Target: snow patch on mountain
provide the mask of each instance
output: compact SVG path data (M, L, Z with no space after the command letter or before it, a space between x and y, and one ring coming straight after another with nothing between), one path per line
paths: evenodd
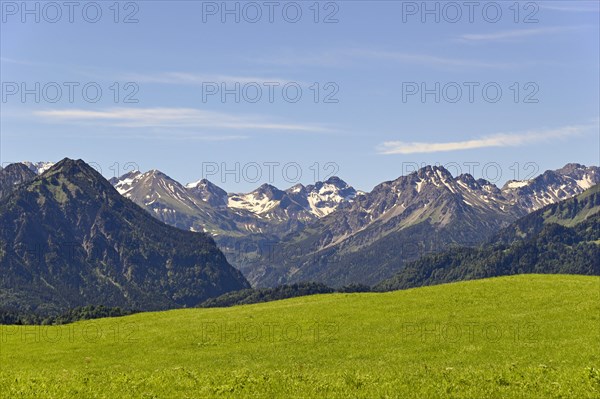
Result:
M595 180L593 175L587 174L584 177L578 180L575 180L576 184L584 190L586 190L590 188L595 185L597 180Z
M267 195L263 194L249 193L250 194L233 195L228 198L228 207L233 208L246 210L259 215L269 211L276 207L278 205L279 201L269 199Z
M130 172L122 176L118 179L111 181L116 190L122 195L129 197L128 193L133 189L137 182L141 179L143 175L138 171L133 171L135 172Z
M37 162L23 161L25 162L20 162L22 163L35 173L39 175L43 173L47 170L51 168L55 163L53 162Z
M530 183L528 180L520 181L516 181L512 180L514 181L509 181L507 184L507 188L513 189L516 188L520 188L526 186Z

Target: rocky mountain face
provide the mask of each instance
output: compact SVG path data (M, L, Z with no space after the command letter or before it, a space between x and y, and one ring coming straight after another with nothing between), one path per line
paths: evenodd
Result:
M496 243L509 244L521 240L528 240L539 236L543 229L552 224L556 224L562 226L570 228L581 224L585 222L595 221L594 223L600 223L600 184L596 184L582 193L562 201L550 204L524 216L492 236L487 244L498 244ZM590 231L590 233L600 236L600 229L595 231ZM600 257L594 260L600 263Z
M356 196L364 193L356 190L338 177L334 176L323 182L318 182L313 185L304 186L300 184L296 185L285 191L287 195L311 213L314 217L321 218L333 212L339 207L344 206L352 202Z
M83 161L65 159L33 179L18 185L0 201L0 307L49 314L88 304L123 307L128 309L151 310L194 306L208 298L250 286L241 273L230 265L209 235L178 229L164 224L118 193L109 182ZM157 183L156 190L165 188Z
M506 183L502 189L503 194L518 207L528 212L532 212L545 206L554 203L570 198L576 195L600 182L600 168L594 166L588 167L575 163L571 163L555 171L547 171L531 180L521 181L510 181Z
M483 179L475 180L471 175L462 175L455 178L444 168L428 166L406 176L378 185L369 193L360 196L351 204L311 224L298 233L288 235L274 247L271 261L264 261L253 269L255 274L248 274L250 279L266 286L303 281L320 281L335 287L355 283L373 284L397 271L408 261L416 259L425 253L438 251L450 245L468 244L474 245L525 213L513 206L497 187Z
M383 291L409 288L458 281L524 273L554 273L596 275L600 275L600 185L596 185L576 197L546 206L523 217L497 233L485 244L476 248L459 248L427 256L409 264L394 276L381 282L375 288Z
M250 193L227 193L219 187L205 179L184 186L160 171L154 170L144 173L137 171L126 174L117 179L111 179L111 182L120 193L144 208L161 221L185 230L202 231L211 234L232 264L245 272L278 241L284 236L294 231L302 230L306 224L334 211L338 207L350 202L355 198L358 192L338 178L331 178L326 181L307 186L297 185L284 191L266 183Z
M223 208L227 207L228 201L228 193L206 179L203 179L195 183L186 184L186 187L196 199L197 198L211 206L217 208Z
M0 169L0 200L16 189L18 185L32 180L35 178L36 174L25 165L20 163L8 165L5 169Z

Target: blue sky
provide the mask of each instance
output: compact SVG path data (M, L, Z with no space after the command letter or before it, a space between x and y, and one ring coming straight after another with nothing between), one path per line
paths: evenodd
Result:
M297 182L308 184L334 173L362 191L409 172L417 165L440 163L453 173L468 172L501 184L509 179L526 177L573 162L599 165L599 7L596 1L494 2L477 2L472 11L461 2L427 2L432 14L425 14L422 2L367 1L320 2L274 2L271 9L265 2L227 2L228 10L238 7L239 15L225 13L222 2L180 1L119 2L118 15L112 1L97 3L103 15L96 17L96 3L78 2L70 23L68 8L55 9L39 2L39 22L35 22L36 2L27 2L33 13L27 14L20 3L2 1L1 48L1 78L2 84L0 162L58 160L66 156L92 162L108 177L125 172L133 163L142 170L157 169L184 183L207 177L229 191L247 191L266 181L285 189ZM223 100L221 88L230 90Z

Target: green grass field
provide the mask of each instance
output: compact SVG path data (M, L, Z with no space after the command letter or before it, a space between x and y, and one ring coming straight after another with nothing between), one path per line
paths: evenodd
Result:
M60 326L1 326L0 349L0 398L166 398L242 397L437 398L600 398L600 277L553 275L524 275L465 282L387 293L321 295L224 309L193 309L138 314L121 318L93 320Z

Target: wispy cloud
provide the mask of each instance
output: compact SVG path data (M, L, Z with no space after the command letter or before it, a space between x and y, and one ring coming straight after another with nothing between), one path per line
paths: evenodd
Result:
M123 128L133 128L212 129L276 131L284 131L318 133L332 132L333 130L321 125L280 122L263 116L251 115L242 116L191 108L112 108L104 110L67 109L38 111L33 114L52 122L94 124Z
M4 57L0 57L0 62L5 63L17 64L22 65L35 65L35 64L30 62L16 59Z
M578 125L566 126L554 129L536 130L513 133L499 133L471 140L448 142L416 142L388 141L381 144L376 148L378 152L385 155L445 152L494 147L514 147L576 136L592 129L598 129L598 124L593 125Z
M232 84L238 83L242 84L253 83L262 84L269 83L276 83L283 85L293 80L276 77L244 76L238 75L206 74L183 72L160 72L162 73L138 74L128 74L124 75L124 79L139 82L170 84L195 85L200 85L207 82L214 82Z
M59 68L63 70L69 70L88 77L110 81L115 81L115 76L120 80L141 83L175 84L184 85L200 85L209 82L232 84L239 83L243 85L249 83L256 83L260 85L269 84L278 84L281 86L291 82L306 85L308 83L295 80L274 76L258 76L227 74L215 74L184 72L179 71L140 73L127 73L116 71L111 71L101 70L95 67L85 66L75 66L71 64L56 64L41 62L33 62L25 60L4 57L0 57L0 62L3 63L37 67L42 68Z
M307 53L300 54L296 51L292 52L284 49L273 55L263 55L250 57L246 57L245 61L257 64L268 65L291 67L301 68L308 67L338 67L346 65L350 60L347 53L341 50L335 51L314 51Z
M521 29L501 31L491 33L471 34L464 34L457 38L461 41L476 42L499 41L513 40L527 37L553 34L570 31L579 30L584 28L587 26L564 26L562 27L549 27L543 28Z
M517 65L513 63L508 63L490 62L471 59L461 58L443 57L424 54L419 54L389 51L361 50L354 50L353 55L375 59L381 59L395 61L402 63L408 63L426 66L457 67L488 68L510 68Z
M600 12L600 7L597 3L591 2L587 3L573 1L564 3L556 2L547 2L549 1L539 4L539 8L548 10L566 12L583 12L585 13Z
M408 64L438 68L463 68L502 69L513 68L524 65L523 63L508 62L493 62L475 59L455 57L447 57L422 53L412 53L400 51L362 48L340 50L300 55L296 54L282 54L275 57L269 57L257 58L253 60L255 62L274 65L312 67L345 67L352 63L356 63L389 61L401 64Z

